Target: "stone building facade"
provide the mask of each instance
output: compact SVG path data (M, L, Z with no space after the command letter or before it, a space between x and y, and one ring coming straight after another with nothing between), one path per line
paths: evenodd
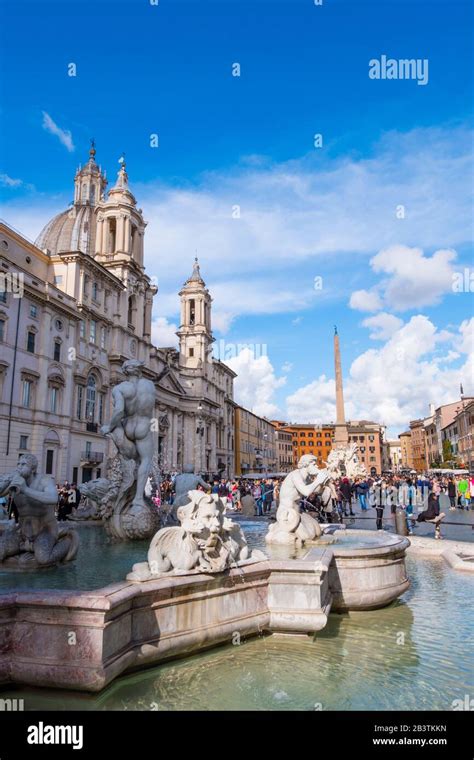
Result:
M358 421L352 420L347 422L347 426L349 438L349 443L356 442L359 448L358 455L359 461L365 465L367 473L370 475L380 474L383 470L382 459L382 450L385 430L384 426L372 421L362 420Z
M278 462L275 433L275 429L270 421L236 404L235 409L235 476L244 476L250 474L260 474L263 478L266 474L278 472Z
M411 444L413 467L418 472L423 472L426 468L426 430L423 419L418 419L416 420L410 421L409 425L411 433Z
M130 189L125 164L121 165L115 185L106 195L107 178L95 161L95 149L92 145L87 163L75 173L73 205L47 223L34 244L3 223L0 229L0 473L12 469L23 452L35 453L42 469L61 481L82 482L105 474L104 467L112 445L100 433L100 425L111 417L111 387L122 379L120 369L124 360L134 358L144 361L144 375L155 383L157 393L154 425L157 457L164 472L179 471L186 463L203 473L233 475L234 466L234 412L233 389L234 371L212 357L211 297L200 274L198 261L181 291L181 321L179 331L179 349L154 346L151 341L152 307L157 291L144 269L144 240L146 223Z
M293 470L293 437L291 432L286 430L281 427L275 426L275 436L277 457L278 463L277 470L281 473L287 473Z

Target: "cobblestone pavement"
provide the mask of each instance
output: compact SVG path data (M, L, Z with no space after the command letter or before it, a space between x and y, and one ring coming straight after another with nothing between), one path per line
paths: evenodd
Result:
M449 507L449 500L443 493L440 497L440 510L446 514L441 526L441 535L447 539L474 542L474 508L467 510L456 509L452 512ZM352 508L355 514L355 518L346 518L348 528L352 527L367 530L376 529L375 514L375 509L369 507L368 512L363 512L358 505ZM419 536L434 537L434 526L429 523L415 523L413 530L413 535ZM385 509L383 526L386 531L394 532L394 520L389 509Z
M440 497L440 509L447 515L441 526L441 536L446 539L470 542L474 542L474 508L461 510L457 508L452 512L449 507L449 499L443 493ZM353 507L354 517L345 518L347 527L368 530L376 530L376 522L375 509L370 507L366 513L361 510L357 501ZM413 536L434 537L434 526L429 523L415 523L413 530ZM385 509L383 525L384 529L389 532L395 532L394 519L389 509ZM275 512L273 508L270 515L249 518L253 520L268 522L275 519Z

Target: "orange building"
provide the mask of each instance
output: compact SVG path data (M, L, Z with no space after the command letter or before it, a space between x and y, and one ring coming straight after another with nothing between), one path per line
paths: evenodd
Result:
M312 454L318 457L318 467L323 467L332 447L334 435L334 425L327 425L317 426L313 424L290 424L279 421L272 421L272 424L277 428L283 429L292 434L293 450L293 465L296 466L301 456L305 454Z

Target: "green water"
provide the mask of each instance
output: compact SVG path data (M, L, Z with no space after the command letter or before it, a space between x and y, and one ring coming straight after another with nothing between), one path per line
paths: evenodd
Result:
M149 540L137 542L110 542L103 528L98 525L87 525L75 524L75 528L80 535L80 545L77 557L74 561L60 567L24 573L0 571L0 594L14 591L73 590L83 591L101 588L109 584L124 580L134 563L146 561L149 544ZM258 548L274 559L291 559L304 557L309 547L298 549L277 546L269 547L265 545L264 537L268 529L268 521L239 520L251 548ZM395 542L395 538L386 533L381 538L376 532L359 535L357 531L347 531L346 535L337 535L337 543L343 548L377 547L382 542ZM333 536L328 536L328 543L335 549Z
M327 626L314 637L258 637L144 671L119 679L98 696L34 689L10 690L1 694L1 698L14 697L25 699L25 710L273 710L452 710L452 701L474 693L473 626L474 577L451 570L441 559L407 559L412 586L399 601L381 610L330 616Z

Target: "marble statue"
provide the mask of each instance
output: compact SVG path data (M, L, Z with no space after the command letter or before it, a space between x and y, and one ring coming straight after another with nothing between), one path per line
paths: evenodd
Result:
M360 462L357 455L360 447L354 442L347 446L339 446L332 449L326 461L327 468L333 478L343 477L344 476L353 480L358 477L367 478L367 472L364 464Z
M155 406L155 387L152 381L142 377L143 362L136 360L126 360L121 367L126 379L112 389L113 411L110 423L101 427L101 432L112 439L117 449L117 454L109 464L108 478L89 482L87 488L89 497L98 502L100 515L103 517L106 530L111 537L121 540L137 540L147 538L153 535L158 525L158 514L150 499L145 500L145 489L149 476L153 474L153 468L155 443L152 428Z
M174 483L175 495L173 501L172 509L170 515L170 522L179 523L177 512L178 508L189 502L188 492L195 490L200 486L206 491L210 490L210 485L200 476L194 473L193 465L187 464L183 466L183 473L176 476Z
M94 480L82 483L78 487L82 497L86 497L87 503L81 506L70 515L68 519L77 521L84 520L99 520L103 518L103 511L101 508L102 501L107 499L108 493L111 485L109 480L105 478L99 478Z
M300 501L302 497L307 497L314 493L320 494L324 505L332 496L331 484L331 473L326 469L319 470L317 464L317 458L313 455L306 454L300 458L297 469L289 473L283 481L280 491L279 504L276 515L276 523L271 525L265 539L267 543L294 546L301 546L306 542L318 538L321 534L321 526L310 514L300 512Z
M59 527L55 514L58 497L56 486L52 476L38 474L38 460L33 454L25 454L20 459L15 471L0 477L0 495L11 492L18 512L18 524L5 530L0 536L0 568L26 570L45 568L70 561L76 556L80 540L74 529L64 529Z
M179 527L166 527L158 531L151 541L148 553L147 562L135 564L126 580L143 581L159 577L165 574L212 573L221 572L233 566L237 566L245 562L253 562L266 559L265 555L258 551L250 551L243 533L238 525L224 515L225 506L217 494L209 494L199 490L190 490L187 495L187 504L179 507L177 513L180 523Z

